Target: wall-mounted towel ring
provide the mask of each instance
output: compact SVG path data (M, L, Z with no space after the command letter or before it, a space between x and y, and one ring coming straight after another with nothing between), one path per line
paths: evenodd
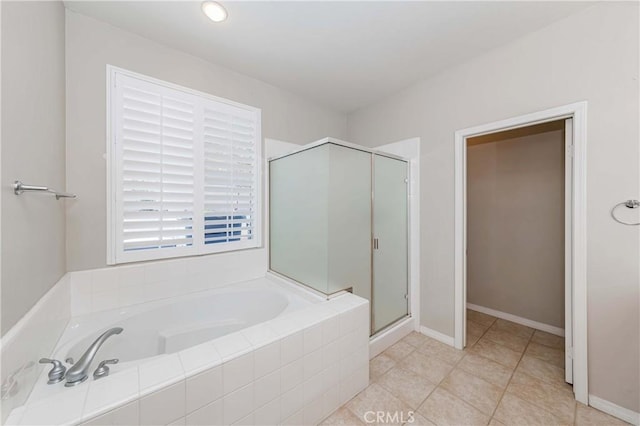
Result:
M625 225L636 226L640 225L640 222L626 222L619 219L615 216L615 212L618 207L623 206L632 209L640 208L640 200L629 200L616 204L611 210L611 215L613 219L617 222Z

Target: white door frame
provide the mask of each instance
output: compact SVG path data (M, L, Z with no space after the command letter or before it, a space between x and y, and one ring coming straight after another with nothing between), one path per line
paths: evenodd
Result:
M573 388L576 400L588 405L587 333L587 304L586 243L586 182L587 102L583 101L567 105L456 131L455 138L455 260L454 301L455 305L454 344L456 348L463 349L466 330L466 256L467 246L466 235L467 229L466 206L466 171L467 138L562 119L573 118L573 138L574 136L572 187L573 208L572 225L572 252L573 256L572 273L573 282L569 284L573 290L573 319L572 323L573 341Z

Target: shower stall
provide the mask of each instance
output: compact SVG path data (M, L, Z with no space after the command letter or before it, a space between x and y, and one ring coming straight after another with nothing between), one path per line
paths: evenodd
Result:
M327 296L346 290L369 300L371 308L371 336L409 315L408 205L409 165L405 159L330 138L326 138L292 153L269 159L269 213L270 253L269 266L271 271L296 281Z

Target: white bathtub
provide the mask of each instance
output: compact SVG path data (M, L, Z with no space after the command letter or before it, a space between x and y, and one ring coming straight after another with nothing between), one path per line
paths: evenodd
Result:
M160 355L174 353L272 319L322 301L313 295L280 285L267 277L242 283L166 300L159 301L72 318L55 351L56 359L64 360L70 357L77 360L101 332L113 327L121 327L125 330L119 335L111 336L103 345L98 354L99 359L119 359L120 363L111 367L112 371L118 371Z
M90 368L88 380L72 388L65 388L63 383L46 385L46 368L38 380L25 405L13 410L6 423L19 425L58 424L114 425L119 424L262 424L316 424L368 385L369 309L367 301L349 293L326 301L292 284L275 279L262 278L216 289L75 317L71 319L52 356L61 360L71 357L77 360L96 337L111 327L123 327L123 333L110 337L103 345ZM112 366L109 377L94 380L91 376L99 361L117 357L121 362Z

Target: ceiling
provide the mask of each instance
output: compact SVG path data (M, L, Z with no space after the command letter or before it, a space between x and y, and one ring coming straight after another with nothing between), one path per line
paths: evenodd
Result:
M558 20L592 4L587 2L541 2L537 1L517 2L417 2L413 1L361 2L340 1L254 2L220 0L230 14L226 22L215 24L203 15L198 1L65 1L68 8L290 91L341 112L349 112L367 105L451 66L463 62Z

